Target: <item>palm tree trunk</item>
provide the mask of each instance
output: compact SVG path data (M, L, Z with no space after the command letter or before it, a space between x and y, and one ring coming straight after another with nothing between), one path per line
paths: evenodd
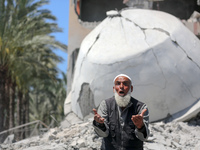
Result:
M0 131L3 131L5 128L5 109L6 93L6 89L5 91L6 83L6 70L2 68L0 68ZM1 144L4 140L6 136L6 134L2 134L4 135L0 135L0 142Z
M10 96L10 82L9 77L6 78L5 87L5 94L4 107L5 113L4 111L5 117L4 131L5 129L6 131L9 127L9 118L10 114L9 116L9 110Z
M21 91L19 89L18 93L17 106L17 124L18 126L21 125L21 110L22 104L21 106L22 100L23 95ZM17 137L17 140L21 140L21 135L20 137L21 134L19 129L18 132L16 139Z
M25 119L25 123L28 123L29 121L29 100L28 91L25 95L26 102L25 111L25 116L26 114ZM28 137L30 133L29 134L28 127L26 127L25 130L26 130L25 137Z
M23 95L21 91L18 91L18 95L17 104L17 124L18 126L21 125L21 113L22 103L22 99Z
M13 128L14 126L15 116L14 118L15 106L15 93L16 83L14 83L16 82L12 83L10 87L11 87L10 93L11 97L10 96L9 110L10 111L9 116L10 114L9 119L9 128Z
M4 122L4 107L3 103L5 98L5 76L3 70L0 69L0 131L1 131L5 130L3 129L4 125L3 126Z
M22 102L21 107L22 105L21 110L21 124L25 124L26 123L26 119L25 118L26 114L25 109L26 111L25 107L26 109L26 99L24 94L23 93ZM21 136L23 140L25 137L25 127L23 127L22 129L22 133Z

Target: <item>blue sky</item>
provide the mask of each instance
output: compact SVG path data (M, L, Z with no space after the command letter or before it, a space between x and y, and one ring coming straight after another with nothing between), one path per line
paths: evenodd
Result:
M59 33L55 33L53 34L58 41L63 43L67 45L68 45L68 29L69 11L69 0L50 0L50 2L49 4L44 6L44 8L50 10L51 12L57 19L56 23L57 23L60 28L62 28L63 32ZM65 60L57 66L62 71L66 73L67 69L67 53L62 51L58 49L55 51L57 55L62 56L62 58Z

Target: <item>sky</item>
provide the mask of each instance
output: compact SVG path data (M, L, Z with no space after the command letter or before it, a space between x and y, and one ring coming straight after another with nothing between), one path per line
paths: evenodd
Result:
M57 19L56 23L58 24L58 28L59 26L63 31L63 32L51 34L55 36L56 40L67 45L68 45L68 29L69 11L69 0L50 0L50 2L49 4L42 7L43 8L47 9L51 11L52 15L54 15ZM62 51L62 50L57 49L56 51L55 49L55 53L63 58L64 60L63 62L58 64L58 68L63 72L66 74L67 70L67 53ZM60 74L59 77L61 77Z

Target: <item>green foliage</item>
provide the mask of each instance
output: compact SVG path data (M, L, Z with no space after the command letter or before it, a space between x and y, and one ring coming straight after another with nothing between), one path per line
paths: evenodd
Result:
M64 109L63 107L64 101L66 97L66 84L65 80L59 79L55 80L55 82L50 81L52 80L45 79L39 83L39 87L32 89L29 94L31 99L30 104L31 111L30 116L30 118L33 122L33 120L41 120L47 124L51 124L53 118L50 116L53 116L56 120L52 126L59 125L55 123L62 121L64 114ZM64 75L63 78L66 78Z
M56 65L60 62L62 62L62 58L56 55L53 51L56 47L65 51L67 51L67 46L57 41L49 34L56 32L63 32L55 23L46 22L48 18L52 22L56 20L55 16L53 16L49 10L39 10L43 5L47 4L50 0L42 0L38 1L30 0L0 0L0 79L0 91L14 84L24 95L28 93L28 99L25 100L30 102L29 108L31 113L30 116L32 120L40 120L46 122L47 124L51 122L51 113L59 121L61 121L63 116L63 105L66 95L66 83L64 79L57 78L59 71ZM5 98L5 94L0 94L0 106L4 106L6 111L8 112L9 107L2 104L6 101L9 103L11 95L6 97L10 98L8 99ZM16 95L14 102L19 100ZM0 111L0 116L3 116L3 111ZM9 82L3 82L9 80ZM16 107L22 107L21 105Z

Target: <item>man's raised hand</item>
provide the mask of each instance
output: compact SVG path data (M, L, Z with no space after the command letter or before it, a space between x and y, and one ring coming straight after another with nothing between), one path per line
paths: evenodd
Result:
M142 114L134 115L133 115L131 119L137 128L140 129L144 126L143 119L144 114L147 110L148 109L144 109L141 113Z
M93 109L94 115L94 120L99 123L102 124L104 123L104 118L102 117L98 114L96 109Z

